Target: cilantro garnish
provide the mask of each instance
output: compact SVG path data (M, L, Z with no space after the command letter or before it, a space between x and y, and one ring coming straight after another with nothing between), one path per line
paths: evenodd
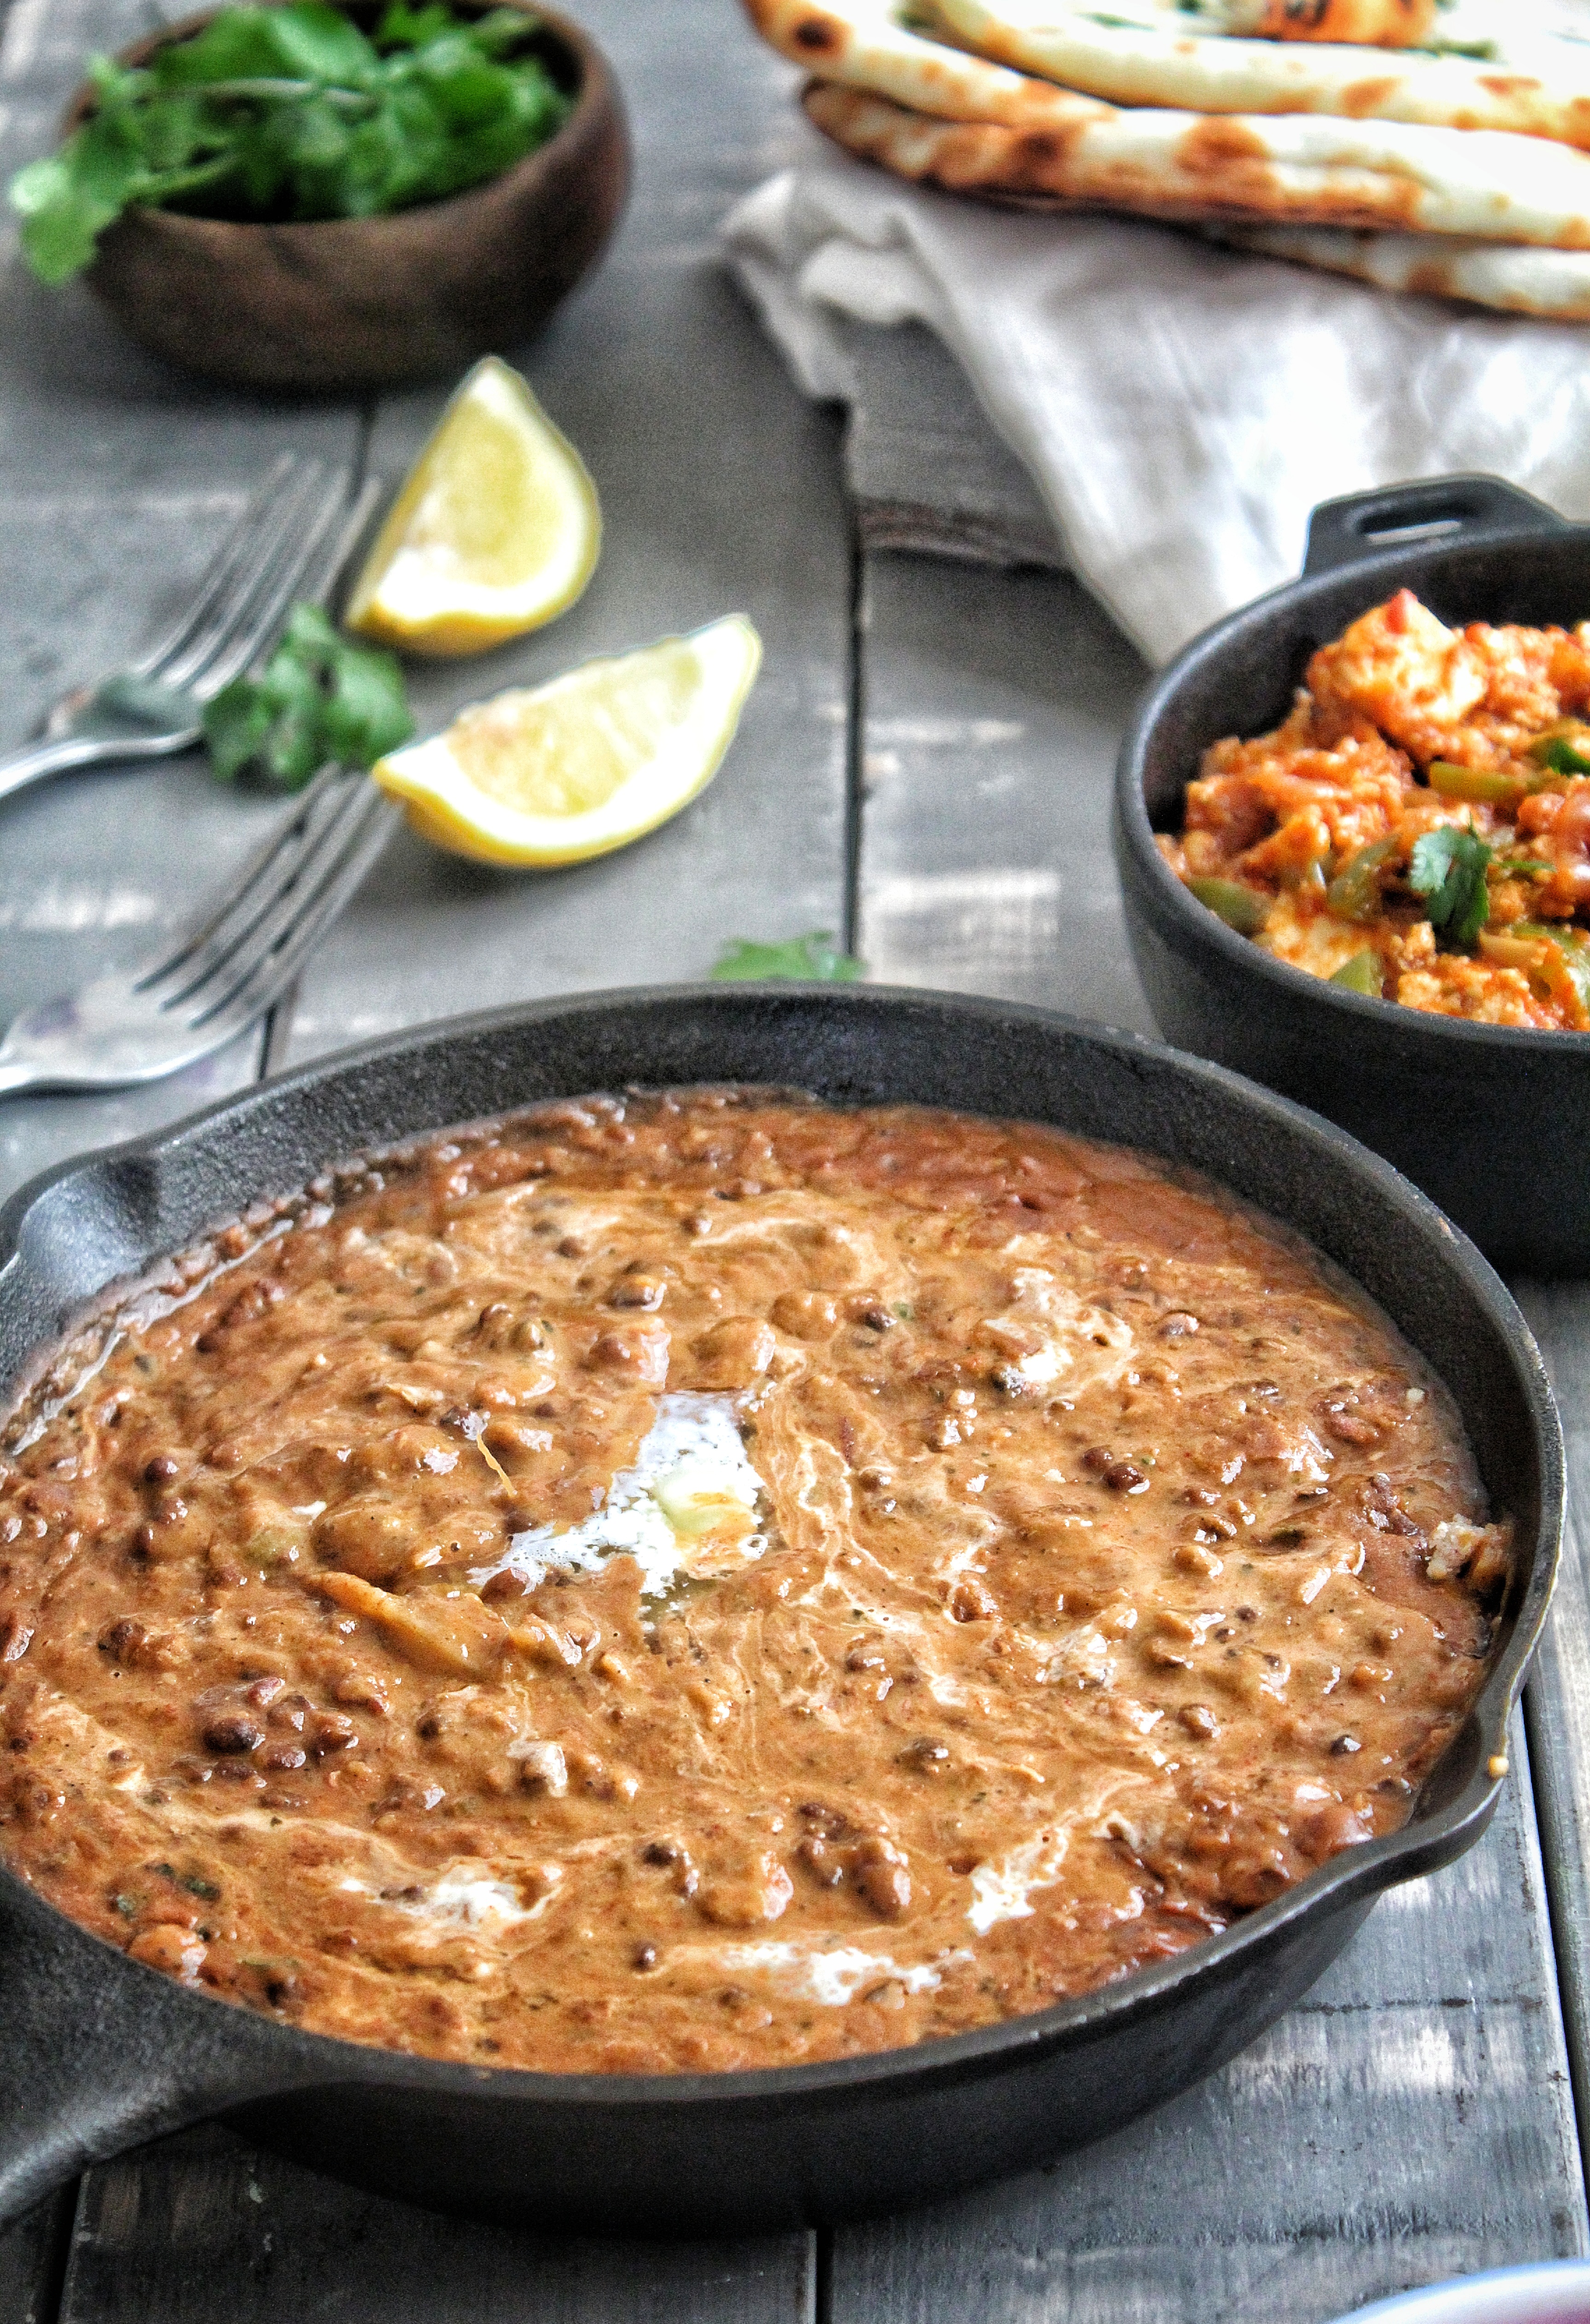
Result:
M193 37L158 49L147 68L130 69L100 54L88 61L97 110L57 152L26 166L11 180L10 201L22 221L22 250L36 276L58 283L92 262L99 235L130 206L161 207L243 222L287 222L385 214L449 196L500 173L547 141L565 120L572 104L530 47L537 22L516 8L500 8L479 19L461 19L441 0L414 10L396 0L371 36L323 0L290 0L290 5L225 7Z
M1448 825L1420 835L1411 851L1407 881L1416 894L1429 899L1429 917L1432 926L1457 947L1471 945L1490 915L1486 872L1494 851L1472 830Z
M1590 775L1590 761L1562 734L1542 736L1530 747L1530 755L1541 766L1561 774Z
M710 973L715 981L747 982L785 980L851 982L863 975L865 964L836 948L831 932L815 932L778 944L767 945L741 939L728 941Z
M280 641L259 678L235 679L207 706L203 721L216 776L224 782L250 769L289 791L299 789L329 761L364 768L409 738L414 730L400 665L394 655L350 643L319 608L299 604L290 613Z

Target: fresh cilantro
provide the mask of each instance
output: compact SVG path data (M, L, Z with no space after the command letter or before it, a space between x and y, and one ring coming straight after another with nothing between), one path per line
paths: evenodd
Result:
M9 187L27 263L42 281L58 283L92 262L99 235L130 206L161 207L243 222L280 222L384 214L444 198L499 174L547 140L565 121L572 103L532 50L537 21L515 8L500 8L479 19L458 18L445 0L414 9L397 0L370 36L324 0L289 0L289 5L226 6L194 36L158 49L147 68L131 70L101 55L89 60L97 109L58 152L21 170Z
M282 638L259 678L235 679L207 706L203 721L216 776L225 782L251 769L287 790L298 790L328 761L365 768L408 739L414 730L400 666L392 654L349 643L318 607L299 604L290 614Z
M741 939L730 940L724 946L710 974L715 981L750 982L782 980L851 982L864 975L862 962L836 949L831 932L815 932L779 944L766 945Z
M1529 754L1541 766L1561 774L1590 774L1590 761L1563 735L1549 735L1537 739Z
M1414 44L1415 52L1439 56L1451 55L1476 60L1495 61L1500 54L1498 44L1493 40L1482 39L1449 41L1438 39Z
M1455 946L1470 946L1490 915L1486 873L1493 851L1470 829L1448 825L1425 833L1413 844L1408 875L1409 885L1416 894L1429 899L1429 923Z

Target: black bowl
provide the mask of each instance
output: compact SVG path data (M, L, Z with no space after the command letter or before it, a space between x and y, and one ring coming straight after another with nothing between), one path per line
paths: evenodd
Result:
M355 1149L562 1093L704 1081L796 1084L843 1102L921 1102L1034 1119L1138 1147L1210 1174L1300 1230L1371 1293L1450 1387L1493 1502L1515 1517L1521 1562L1493 1673L1403 1830L1349 1849L1220 1936L1075 2001L948 2040L812 2066L684 2076L558 2076L437 2062L303 2033L177 1985L78 1927L10 1873L0 1871L0 2221L98 2156L216 2113L315 2167L410 2200L510 2223L666 2234L766 2230L903 2206L1029 2165L1107 2132L1204 2076L1259 2034L1312 1984L1386 1886L1445 1864L1477 1840L1493 1811L1512 1711L1550 1596L1562 1512L1561 1442L1538 1351L1505 1290L1479 1256L1405 1180L1337 1130L1230 1074L1138 1039L1011 1005L873 990L713 987L562 1001L433 1027L309 1066L172 1130L48 1173L0 1213L0 1385L102 1290L259 1195L288 1191Z
M1195 639L1143 696L1123 742L1117 774L1114 838L1133 953L1156 1022L1174 1045L1227 1065L1323 1112L1395 1163L1460 1224L1497 1265L1546 1274L1590 1273L1590 1191L1585 1175L1590 1129L1590 1035L1524 1030L1448 1019L1344 991L1273 958L1227 927L1174 877L1153 844L1153 832L1179 828L1185 787L1207 746L1224 735L1264 733L1284 716L1310 656L1365 611L1407 585L1444 621L1574 624L1590 614L1590 526L1568 526L1546 506L1495 478L1454 477L1397 486L1325 503L1313 513L1302 578L1246 606Z

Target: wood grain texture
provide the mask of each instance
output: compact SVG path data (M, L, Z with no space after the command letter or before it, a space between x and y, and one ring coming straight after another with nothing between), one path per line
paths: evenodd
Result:
M721 2245L648 2245L542 2239L476 2226L356 2194L213 2128L184 2135L89 2174L74 2227L60 2324L110 2324L144 2318L161 2324L807 2324L813 2311L813 2266L806 2239L787 2237Z
M858 900L860 950L878 980L997 994L1144 1031L1154 1029L1127 956L1118 888L1109 850L1109 789L1119 731L1145 672L1132 649L1071 577L1052 573L983 571L909 556L872 556L867 560L863 831Z
M580 14L613 63L632 113L637 171L630 215L609 258L530 346L506 350L589 463L603 504L605 546L594 580L576 607L547 629L473 661L416 669L412 692L423 730L441 726L463 704L741 609L758 624L767 656L736 742L715 783L672 823L619 854L559 872L501 873L469 865L403 835L304 976L291 1046L300 1057L423 1019L540 994L704 975L728 936L775 937L842 925L850 532L840 480L837 420L805 404L715 263L712 230L727 205L775 161L795 124L783 100L790 77L722 0L673 0L666 9L593 0ZM436 420L439 398L419 393L382 402L371 450L374 468L400 475Z
M860 325L834 317L850 351L855 383L845 434L845 471L864 543L874 551L905 550L1004 567L1031 564L1063 570L1068 560L1033 479L980 409L967 377L942 342L924 326L912 321L888 329Z
M0 2319L6 2324L55 2324L75 2206L75 2189L63 2189L9 2228L0 2232Z
M400 838L307 978L288 1047L299 1056L439 1012L542 992L701 973L723 939L843 925L850 559L834 419L803 406L710 257L717 216L795 142L790 73L753 42L725 0L591 0L578 10L614 60L634 111L639 167L631 218L610 262L519 360L593 466L608 515L607 552L587 599L554 629L474 665L425 672L416 696L430 724L473 696L744 605L765 632L769 659L738 745L718 783L678 822L629 853L570 873L496 878ZM1310 2001L1213 2081L1097 2151L958 2204L834 2237L823 2305L834 2324L1209 2324L1235 2314L1309 2324L1398 2285L1493 2263L1585 2249L1582 2186L1521 1741L1518 1774L1486 1842L1447 1874L1390 1897ZM1149 1028L1125 949L1107 840L1109 762L1141 665L1073 583L1055 575L979 573L882 557L869 561L865 606L866 785L856 876L861 945L879 977L1005 993ZM206 2130L92 2172L85 2182L61 2313L74 2324L335 2319L335 2324L795 2324L816 2315L812 2238L666 2249L519 2238L379 2203ZM360 413L252 403L179 381L128 346L81 292L40 292L12 262L0 278L0 527L19 547L0 576L0 744L25 730L61 685L126 650L171 604L259 466L285 442L360 456ZM256 808L215 793L197 761L135 776L79 777L0 811L0 1009L142 946L248 839ZM39 149L85 52L142 29L139 0L12 0L0 51L0 167ZM8 1184L43 1160L187 1110L197 1093L170 1084L141 1099L0 1107L0 1172ZM60 2207L0 2240L0 2324L47 2324ZM435 417L436 398L411 396L374 415L374 461L396 475ZM1590 1709L1546 1740L1587 1766ZM1548 1767L1548 1808L1571 1831L1576 1794ZM217 1066L217 1092L254 1072L253 1048Z
M354 410L274 409L193 385L139 354L79 287L47 292L23 271L6 226L0 267L0 534L7 550L0 602L0 749L25 739L60 693L120 663L177 614L260 474L287 447L316 451L345 473L358 460L362 421ZM142 770L112 769L61 777L0 804L0 1019L144 953L181 923L247 853L280 805L218 789L198 753ZM142 1093L0 1102L0 1200L40 1168L74 1152L170 1121L254 1078L261 1040L251 1034L185 1074ZM0 180L45 143L88 49L124 39L141 23L137 7L87 0L14 0L0 46Z
M1561 1567L1554 1606L1539 1651L1527 1700L1564 2008L1581 2124L1590 2109L1590 1538L1584 1528L1590 1502L1590 1285L1521 1283L1512 1286L1542 1348L1558 1404L1565 1438L1569 1490Z

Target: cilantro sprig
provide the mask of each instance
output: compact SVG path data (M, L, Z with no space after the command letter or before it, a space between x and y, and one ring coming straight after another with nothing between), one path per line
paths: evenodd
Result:
M1407 881L1414 893L1428 899L1430 925L1454 946L1471 945L1490 916L1486 872L1495 852L1471 829L1445 825L1419 836L1411 853Z
M92 262L100 235L130 206L161 207L242 222L285 222L382 215L446 197L501 173L561 127L573 104L533 51L536 21L515 7L463 19L443 0L416 9L394 0L371 36L325 0L290 0L288 5L225 7L194 37L158 49L146 68L128 69L102 55L88 62L97 109L57 152L23 168L10 182L25 260L41 281L59 283Z
M204 724L215 774L225 782L248 770L285 790L299 790L329 761L366 769L415 732L400 664L390 653L350 643L319 608L303 603L292 610L279 644L259 678L240 678L222 690L205 709Z
M852 982L865 974L863 962L837 949L831 933L823 930L773 945L735 938L725 945L710 974L714 981L745 982L780 981Z

